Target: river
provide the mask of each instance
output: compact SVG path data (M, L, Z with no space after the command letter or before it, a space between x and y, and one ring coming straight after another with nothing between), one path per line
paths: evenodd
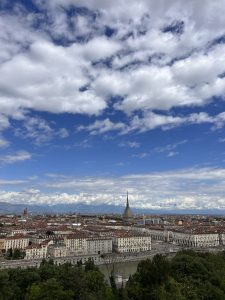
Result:
M129 278L129 276L134 274L136 272L138 264L141 261L127 261L129 262L116 263L101 265L98 266L100 271L104 274L107 281L109 280L109 277L112 271L114 272L115 276L119 275L123 277L121 278Z

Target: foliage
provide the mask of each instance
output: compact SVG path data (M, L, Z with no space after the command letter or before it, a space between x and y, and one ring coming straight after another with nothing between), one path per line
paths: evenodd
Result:
M29 291L28 295L28 299L31 300L53 300L51 299L58 300L62 300L60 299L68 300L72 300L74 295L72 291L70 290L64 290L62 285L54 278L50 279L49 278L46 282L36 283L32 284Z
M148 259L139 263L136 273L130 277L126 285L118 289L115 282L114 273L110 277L110 287L105 281L104 276L94 264L93 260L88 260L85 265L72 265L68 263L61 265L56 265L51 261L45 261L44 259L39 268L18 269L0 270L0 300L47 300L51 299L58 300L62 299L69 300L190 300L221 300L225 299L225 253L218 254L204 253L198 253L191 251L182 251L176 254L174 258L169 259L161 255L157 255L151 260Z
M89 258L88 259L85 263L85 269L86 273L88 271L95 271L99 269L95 266L93 259Z
M20 249L16 249L18 248L14 249L10 248L11 249L8 249L5 255L5 258L9 260L13 260L22 259L25 257L25 251L24 251Z
M196 300L200 299L207 300L219 300L225 299L225 258L224 253L220 254L202 253L197 253L193 251L180 251L171 261L160 255L155 256L152 261L146 260L139 263L137 271L129 280L126 289L130 300L146 300L144 299L159 300L187 300L185 299Z
M73 265L67 263L62 265L56 265L51 261L46 262L44 259L39 268L19 269L21 268L5 270L0 270L0 300L48 300L52 299L57 300L63 299L66 300L98 300L113 300L111 290L105 281L104 276L93 263L92 261L88 261L85 267L78 265L73 266Z

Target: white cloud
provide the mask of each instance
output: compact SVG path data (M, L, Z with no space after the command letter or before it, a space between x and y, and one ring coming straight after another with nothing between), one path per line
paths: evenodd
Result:
M16 56L11 60L0 66L0 86L4 93L0 99L0 107L2 112L12 116L15 109L20 110L20 108L51 112L56 113L69 112L74 113L97 114L106 107L106 101L96 96L93 90L89 90L80 92L79 88L89 83L88 73L87 69L88 63L82 56L82 48L78 45L73 45L69 48L65 48L58 46L46 41L37 41L30 46L30 51Z
M169 157L173 157L179 154L179 152L175 151L170 151L167 156Z
M142 153L133 154L132 157L134 157L142 159L148 157L150 154L146 152L142 152Z
M9 146L10 144L10 142L4 138L0 136L0 148L5 148Z
M214 40L225 34L224 5L223 0L206 1L204 6L192 0L181 4L177 1L160 1L160 3L144 0L139 1L131 0L128 5L123 1L83 1L61 0L46 2L36 0L37 5L47 7L46 15L29 13L21 5L15 7L11 15L3 11L0 17L0 76L0 132L11 126L11 118L22 121L14 133L21 138L31 139L38 146L57 138L67 138L70 134L66 128L56 128L56 126L32 115L34 111L44 111L54 113L75 113L99 116L92 124L86 126L82 125L77 129L84 130L93 135L114 131L124 135L133 132L144 132L158 128L165 130L180 126L186 126L192 124L209 124L213 130L224 127L225 121L225 112L213 116L203 112L184 115L170 112L171 108L189 106L203 106L208 104L213 96L218 96L222 100L225 94L225 48L224 43L213 44ZM73 4L94 10L95 18L91 12L69 17L63 7L67 8ZM104 111L110 106L114 114L119 109L128 116L126 121L113 121L104 116ZM178 22L183 25L182 31L178 34L163 29ZM114 30L112 37L106 37L104 32L107 25ZM0 135L0 148L7 147L10 143ZM77 142L73 147L90 147L89 143ZM128 141L126 145L131 148L139 148L138 143ZM167 156L173 156L178 153L173 148L167 151ZM134 154L142 159L150 154L146 152ZM157 114L155 110L165 111ZM107 65L101 61L108 60ZM41 22L44 17L47 22ZM60 40L66 43L60 45ZM39 24L39 28L32 25Z
M125 142L121 142L119 145L119 147L124 147L135 148L139 148L140 147L140 143L133 141L129 141Z
M108 119L101 120L97 120L92 124L88 126L81 126L77 129L80 131L81 130L85 130L89 131L92 135L105 133L109 131L115 131L113 130L119 131L117 130L122 130L125 126L122 122L114 123L107 118Z
M0 164L13 164L18 162L22 162L28 160L30 160L32 156L32 154L26 151L21 150L13 154L4 155L0 156Z
M167 129L179 126L184 123L185 123L185 119L181 117L176 117L168 115L157 114L152 112L146 112L143 117L136 116L135 115L131 121L130 125L124 130L124 133L136 130L142 132L149 131L147 130L152 130L159 127L160 128Z
M204 84L213 82L217 76L224 72L225 57L224 53L225 47L223 44L218 44L211 49L206 52L202 51L203 52L195 53L186 59L180 60L173 65L172 70L173 74L177 81L181 83L192 87L204 85Z
M129 124L121 123L123 122L114 123L107 119L100 121L95 121L94 123L87 126L80 126L78 130L86 130L93 134L100 134L109 131L114 130L118 130L122 134L126 134L135 131L140 132L144 132L160 128L163 130L168 130L180 126L186 126L192 124L208 124L212 125L211 128L213 130L219 129L223 127L225 123L225 112L222 112L216 115L211 116L207 113L203 112L198 113L194 113L184 116L178 115L180 116L167 115L163 114L155 113L151 111L147 111L141 116L136 116L132 117Z
M150 174L138 174L116 177L91 177L75 178L64 176L55 176L49 177L48 181L39 183L39 187L43 185L51 190L58 190L58 193L44 193L35 188L24 190L21 192L14 192L0 191L0 200L8 202L42 204L73 203L100 204L125 205L126 196L125 193L129 190L131 207L155 209L217 209L225 209L224 185L225 183L225 169L221 168L193 168L189 169L149 173Z
M61 138L65 138L69 137L69 133L67 129L66 128L62 128L58 130L60 131L57 132L57 135Z
M39 117L35 117L25 116L23 122L20 127L15 128L14 132L16 136L18 136L25 139L29 139L33 141L37 145L43 145L43 144L48 142L55 138L59 137L60 138L66 138L70 135L69 134L68 130L65 128L61 128L57 129L53 128L52 124L43 119Z
M180 84L174 80L170 67L140 66L135 68L121 71L112 71L102 72L93 84L93 88L96 92L98 96L105 97L120 95L123 99L120 103L115 103L115 108L123 111L128 114L139 110L147 111L145 110L155 109L168 110L175 106L180 106L198 104L200 100L196 98L195 94L188 86Z
M10 125L8 118L4 115L2 114L0 114L0 131L1 131L9 127Z
M120 96L122 100L114 105L114 109L121 109L127 114L141 110L144 114L153 109L169 110L174 107L205 105L212 96L224 96L225 88L225 79L219 76L225 72L225 46L221 43L212 47L213 41L225 34L225 23L224 19L225 7L223 0L205 1L203 5L194 0L183 3L174 0L169 2L165 0L159 2L143 0L139 1L131 0L128 4L117 0L112 3L108 1L45 1L35 0L36 5L46 8L46 15L29 13L20 5L15 5L13 12L9 16L7 10L0 15L0 23L2 30L0 36L0 86L1 90L0 105L0 111L10 117L21 114L21 110L35 110L56 113L66 112L93 115L100 115L108 105L108 99L112 96ZM62 7L67 9L72 5L78 5L95 11L95 18L91 12L70 17ZM181 33L163 30L169 26L176 26L176 21L182 28ZM107 25L115 31L111 38L104 36L104 30ZM111 69L103 63L94 66L95 61L102 60L111 58ZM176 120L166 122L179 122L179 116L175 116ZM60 40L65 41L65 45L58 45ZM158 120L159 124L164 121ZM79 36L83 38L77 40Z
M167 152L171 152L171 151L176 149L178 147L187 143L187 140L183 140L181 141L176 143L170 144L168 144L164 146L160 147L157 147L152 151L160 153Z
M19 186L28 182L25 180L10 180L0 179L0 185L4 186L11 185L17 185Z
M133 112L141 109L143 111L156 109L169 110L174 107L197 105L205 105L212 96L223 96L225 91L225 79L217 76L225 72L225 57L224 53L225 49L225 45L218 45L208 51L208 53L202 52L195 53L187 59L180 60L171 66L141 65L129 68L122 71L115 70L105 71L93 82L93 87L97 94L102 97L106 97L120 95L123 99L121 102L116 104L114 108L122 110L127 113Z
M112 56L113 55L121 49L121 47L120 43L112 40L110 40L105 37L96 37L88 42L85 46L81 48L82 53L84 57L91 61L95 61L105 59Z
M71 145L65 147L68 149L76 148L80 148L85 149L92 148L92 146L90 142L90 139L85 139L79 142L77 142Z
M0 18L0 29L1 27L0 36L0 64L8 61L16 55L20 53L33 42L38 39L42 36L40 31L33 29L31 25L32 21L32 16L34 19L35 14L28 14L25 10L21 9L17 6L11 14L7 13L3 14L3 8Z

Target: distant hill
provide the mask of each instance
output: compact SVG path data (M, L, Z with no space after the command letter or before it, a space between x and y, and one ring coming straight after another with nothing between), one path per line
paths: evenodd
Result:
M50 212L48 206L33 205L19 204L13 204L4 202L0 202L0 214L22 214L24 209L27 207L29 212L36 213L41 213Z
M27 207L28 211L33 214L54 213L79 213L102 214L122 214L123 210L124 210L124 206L117 206L104 204L98 205L90 205L81 203L67 204L43 205L18 204L7 203L5 202L0 202L0 214L22 214L24 209ZM134 214L190 214L221 215L225 215L225 210L216 209L206 210L184 210L172 209L168 210L164 209L159 210L141 209L131 208Z
M123 209L125 209L121 206L103 205L90 205L79 203L71 204L67 204L45 205L41 205L19 204L15 204L3 202L0 202L0 214L22 214L24 210L27 206L28 212L35 214L42 213L70 213L68 212L75 213L89 213L93 214L100 213L114 213L118 214L122 213Z

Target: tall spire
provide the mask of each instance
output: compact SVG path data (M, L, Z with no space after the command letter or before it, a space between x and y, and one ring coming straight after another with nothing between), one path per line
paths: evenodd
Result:
M130 219L132 219L133 215L133 214L129 206L129 199L128 190L127 193L126 205L125 209L123 213L123 219L127 221Z
M128 190L127 193L127 202L126 207L129 207L129 203L128 194Z

